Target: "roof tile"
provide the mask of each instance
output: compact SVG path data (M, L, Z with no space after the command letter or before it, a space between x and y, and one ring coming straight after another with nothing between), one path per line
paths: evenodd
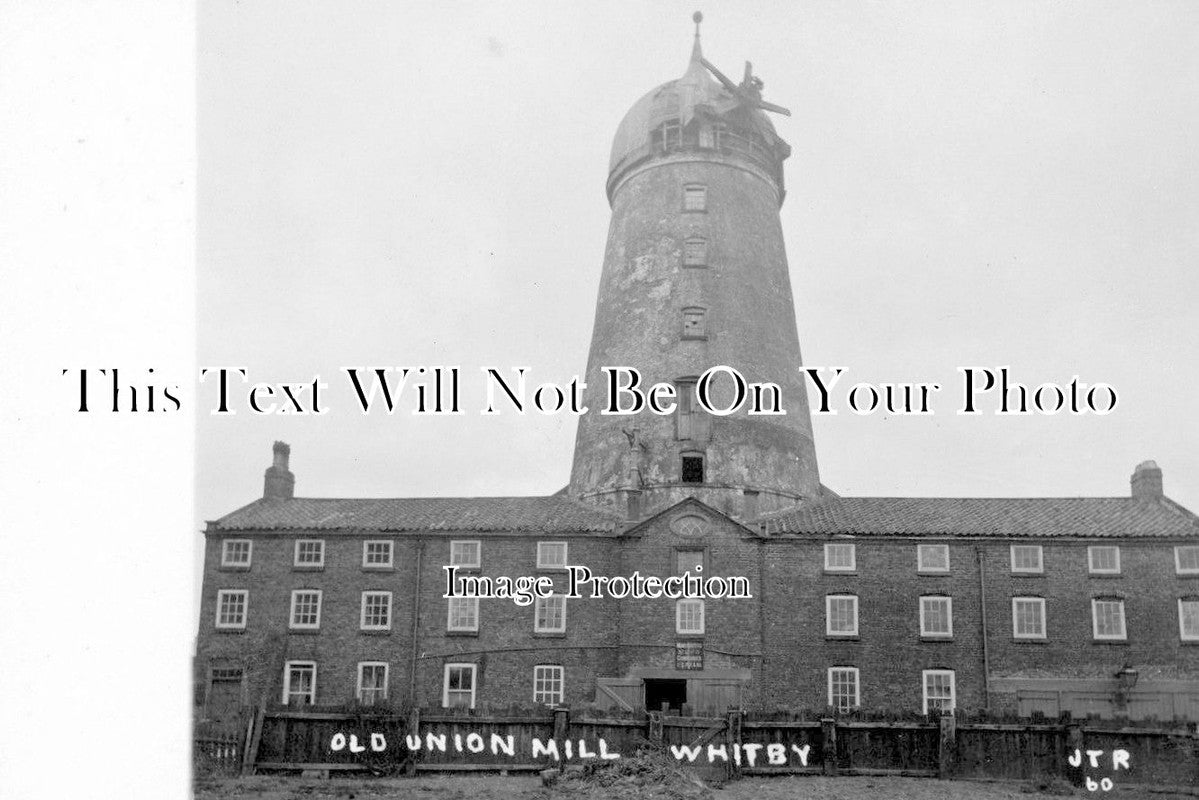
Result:
M1130 498L940 498L836 497L762 517L767 534L931 535L1038 537L1160 537L1199 536L1199 517L1169 500L1158 502Z
M368 499L306 498L278 499L260 499L211 523L216 530L344 529L404 531L459 531L594 532L612 530L620 519L617 515L558 496L541 497L404 498Z

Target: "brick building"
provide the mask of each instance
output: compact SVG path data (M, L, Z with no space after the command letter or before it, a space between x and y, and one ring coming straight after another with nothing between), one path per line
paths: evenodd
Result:
M870 707L922 712L949 707L1199 718L1199 518L1163 495L1161 470L1150 461L1137 466L1126 498L843 498L820 483L778 211L784 198L783 163L790 152L764 113L785 111L764 101L751 70L736 84L703 59L698 32L686 73L646 94L627 114L614 139L607 190L612 212L587 375L588 386L605 386L604 366L635 365L647 382L674 386L679 407L672 414L581 415L569 485L550 497L325 499L295 497L288 445L276 443L262 498L208 524L196 665L198 717L221 721L247 703L464 705L530 703L644 707ZM629 597L610 584L603 597L566 598L568 566L584 566L597 576L720 576L744 578L750 597ZM750 381L775 383L790 401L787 416L705 413L697 399L701 374L713 365L731 365ZM555 594L523 605L508 599L446 598L447 564L468 578L547 577ZM709 387L719 408L736 390L725 373Z

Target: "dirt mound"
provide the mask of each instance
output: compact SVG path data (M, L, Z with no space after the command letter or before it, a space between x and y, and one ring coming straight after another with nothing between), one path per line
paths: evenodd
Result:
M635 755L600 763L590 763L583 767L569 768L550 784L556 795L592 797L659 798L663 800L713 800L713 792L704 782L682 766L664 750L647 747L638 750Z

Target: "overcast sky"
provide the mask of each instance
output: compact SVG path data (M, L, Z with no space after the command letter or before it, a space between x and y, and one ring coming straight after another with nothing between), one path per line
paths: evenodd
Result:
M1164 470L1166 494L1199 511L1199 378L1195 377L1199 254L1199 5L1188 3L899 3L789 2L702 3L705 57L738 79L747 58L765 82L765 98L794 111L774 123L792 147L782 218L805 364L847 366L847 381L930 380L949 386L929 417L817 417L813 425L822 481L843 495L1124 496L1134 464L1153 457ZM584 372L609 216L604 189L611 137L626 110L646 91L683 73L691 47L693 2L575 4L212 2L199 4L198 364L245 366L254 380L329 382L323 417L208 416L213 387L201 386L197 417L197 526L260 496L273 440L289 441L298 496L457 496L552 493L568 481L576 420L572 416L479 416L474 388L479 365L529 366L534 380L564 381ZM1020 382L1108 382L1119 392L1120 405L1110 416L957 417L957 366L1008 366ZM339 367L461 365L470 393L464 416L440 419L358 414Z

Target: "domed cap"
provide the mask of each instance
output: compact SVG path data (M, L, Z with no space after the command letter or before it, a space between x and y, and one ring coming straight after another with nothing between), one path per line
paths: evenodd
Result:
M680 78L663 83L640 98L625 115L614 136L610 160L610 174L622 165L651 155L651 134L666 122L677 121L684 128L690 124L697 114L719 119L733 126L755 132L771 146L781 145L783 159L790 150L777 134L762 108L789 114L787 110L762 101L760 94L761 81L753 77L747 62L746 79L740 87L734 84L703 59L699 29L703 14L696 12L693 18L696 24L695 38L687 69ZM714 79L713 72L722 80Z

